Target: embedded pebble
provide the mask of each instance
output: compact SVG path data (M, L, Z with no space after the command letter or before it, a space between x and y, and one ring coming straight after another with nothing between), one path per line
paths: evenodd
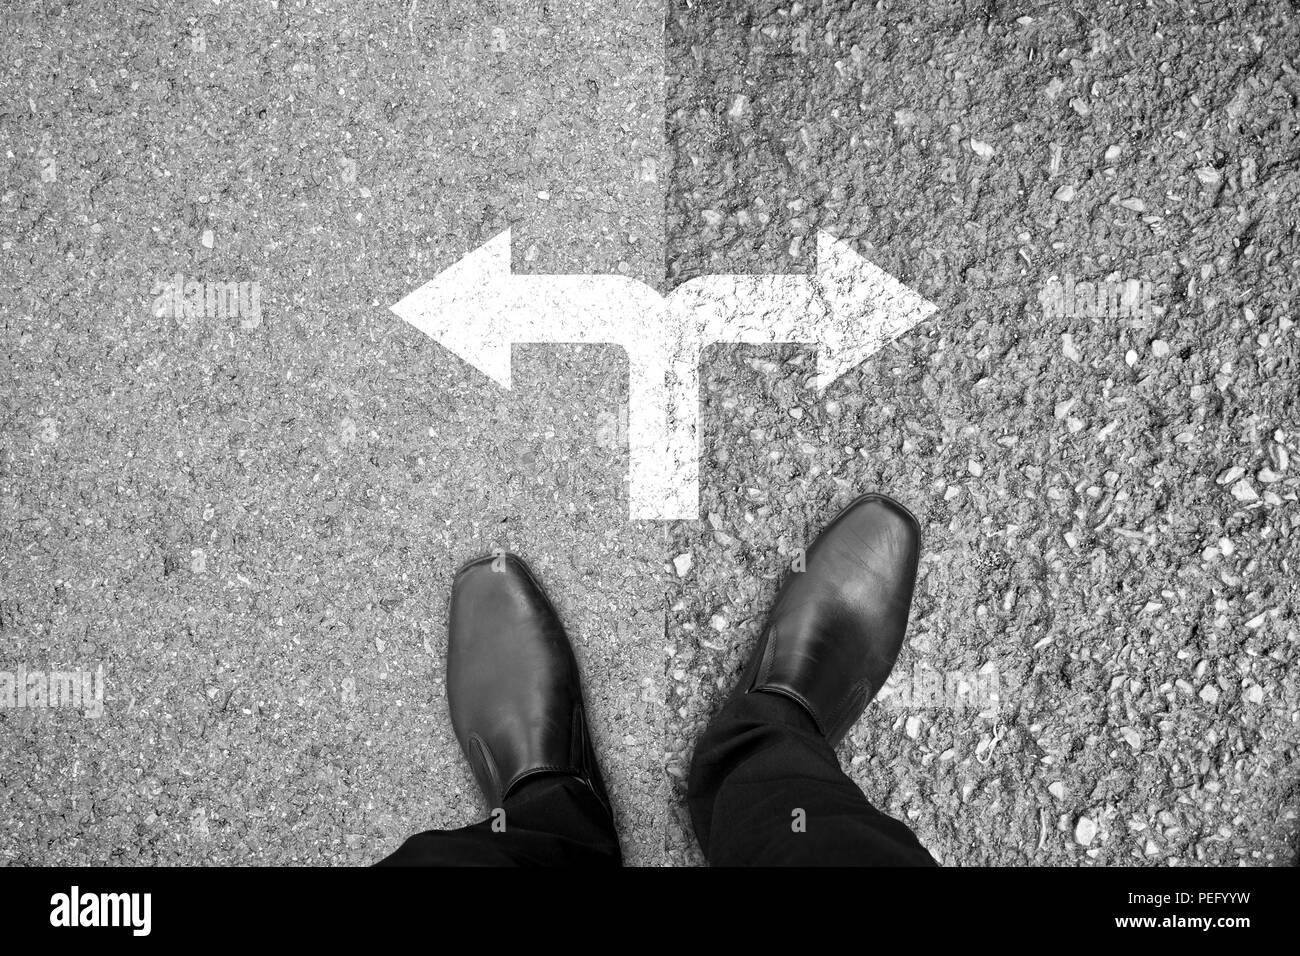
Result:
M1242 502L1255 502L1260 498L1248 479L1243 478L1232 485L1230 492L1234 498Z

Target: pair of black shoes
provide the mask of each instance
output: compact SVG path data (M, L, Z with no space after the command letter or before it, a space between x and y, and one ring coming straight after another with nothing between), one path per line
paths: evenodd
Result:
M524 780L542 774L566 774L582 780L610 808L586 724L579 675L571 647L554 608L524 562L514 555L499 552L470 562L455 575L450 613L447 693L454 729L490 808L497 808ZM832 747L839 743L886 680L902 646L918 565L920 537L917 520L901 505L883 495L863 495L840 513L806 552L803 571L792 571L780 590L761 639L731 698L758 692L783 695L803 706Z

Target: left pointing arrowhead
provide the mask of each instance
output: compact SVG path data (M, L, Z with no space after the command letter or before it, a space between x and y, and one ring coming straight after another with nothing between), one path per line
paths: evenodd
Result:
M511 234L508 228L390 307L393 312L507 389L511 388L511 342L507 330L500 327L503 300L511 279Z
M822 390L877 351L889 341L905 332L935 312L938 307L858 254L846 244L825 232L818 232L817 277L821 296L828 308L828 324L821 330L818 360L817 388Z

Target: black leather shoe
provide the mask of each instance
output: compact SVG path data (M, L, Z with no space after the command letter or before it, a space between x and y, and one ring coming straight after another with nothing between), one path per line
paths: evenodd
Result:
M899 503L881 494L866 494L843 509L806 551L805 571L791 571L779 591L760 641L732 696L758 692L781 694L796 701L807 711L833 748L840 742L887 679L903 643L920 553L920 528L914 516Z
M500 551L468 562L455 576L450 607L447 694L453 727L490 809L498 808L522 782L539 774L563 774L579 778L591 788L608 811L609 803L588 734L577 666L565 632L549 600L520 557Z

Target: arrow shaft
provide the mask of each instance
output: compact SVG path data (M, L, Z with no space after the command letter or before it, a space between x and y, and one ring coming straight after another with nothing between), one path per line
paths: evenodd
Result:
M693 520L698 517L699 479L699 341L692 335L672 337L659 334L646 336L635 348L629 348L629 509L631 518L645 520Z

